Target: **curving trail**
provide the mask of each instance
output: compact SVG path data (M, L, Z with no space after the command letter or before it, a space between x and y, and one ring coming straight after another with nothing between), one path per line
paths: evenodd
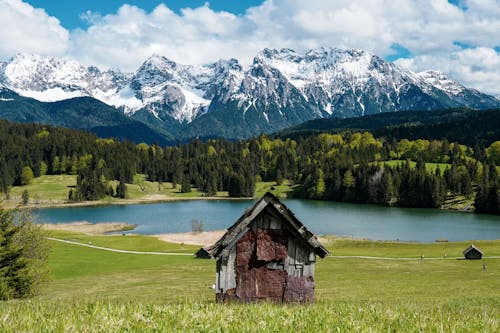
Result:
M47 239L54 241L96 249L120 253L135 254L158 255L181 256L194 256L194 254L187 253L161 252L148 252L125 250L116 249L87 244L55 238L47 237ZM340 259L349 259L349 258L384 260L406 260L410 261L441 260L456 260L465 259L462 257L431 257L422 259L419 257L410 258L406 257L387 257L365 256L329 256L325 258ZM484 256L483 259L500 259L500 256Z
M326 258L341 259L354 258L365 259L388 260L407 260L412 261L416 260L420 261L431 260L465 260L465 258L463 257L445 257L447 258L441 257L426 257L422 258L418 257L387 257L365 256L329 256ZM483 259L500 259L500 256L483 256Z
M188 253L180 253L158 252L147 252L137 251L125 250L115 249L87 244L79 243L77 242L60 239L57 238L47 237L47 239L64 243L75 245L82 246L90 248L119 253L136 254L162 255L177 256L194 256L194 254Z

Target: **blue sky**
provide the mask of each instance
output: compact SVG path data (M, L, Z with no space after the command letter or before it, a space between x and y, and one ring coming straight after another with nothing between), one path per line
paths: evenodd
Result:
M291 48L301 53L321 46L362 49L416 72L430 69L440 71L463 84L494 95L500 96L500 0L259 0L215 0L211 1L187 0L182 1L166 0L88 0L84 1L16 0L0 0L0 60L5 60L19 52L33 53L73 59L85 65L95 65L102 69L117 68L126 71L135 71L145 59L156 53L185 64L201 64L229 58L236 58L244 65L250 64L257 53L264 48Z

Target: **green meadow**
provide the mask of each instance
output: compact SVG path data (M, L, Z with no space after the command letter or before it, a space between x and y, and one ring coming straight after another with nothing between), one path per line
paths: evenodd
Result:
M328 237L321 240L334 255L318 261L316 271L316 303L309 305L287 305L264 303L247 305L215 303L211 287L215 278L215 262L184 255L162 255L117 253L51 241L53 247L50 259L51 279L39 296L26 300L17 300L0 303L0 332L265 332L465 332L497 332L500 328L500 259L491 258L475 261L459 260L455 259L470 242L444 243L404 243L343 239ZM123 250L154 251L184 254L196 252L197 246L165 243L148 236L91 236L70 232L51 232L52 237ZM477 245L489 256L500 256L500 241L477 241ZM342 258L335 256L370 256L413 259L409 260Z

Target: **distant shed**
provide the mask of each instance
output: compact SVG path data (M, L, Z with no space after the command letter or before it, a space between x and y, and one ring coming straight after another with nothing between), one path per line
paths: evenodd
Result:
M210 247L201 247L195 254L196 258L205 259L213 259L213 258L210 252Z
M480 249L475 246L476 245L471 244L470 246L463 251L463 253L465 257L465 259L473 260L474 259L482 259L482 257L484 254Z
M314 300L315 283L314 276L316 254L323 258L329 253L295 216L289 209L270 193L266 193L251 209L245 212L214 246L207 250L216 260L216 283L215 288L217 301L234 301L250 302L265 300L280 302L310 302Z

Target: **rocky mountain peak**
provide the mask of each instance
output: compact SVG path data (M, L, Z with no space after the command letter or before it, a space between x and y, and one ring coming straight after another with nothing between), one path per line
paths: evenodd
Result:
M498 98L483 94L473 89L467 89L440 72L428 71L416 74L403 69L368 52L356 49L346 50L329 47L321 47L304 52L298 52L289 48L277 49L265 48L256 55L251 65L244 67L235 59L221 60L205 65L180 64L157 53L146 59L134 73L123 73L117 70L103 71L94 66L86 67L75 61L22 53L5 62L0 62L0 84L23 96L31 97L41 101L57 101L76 97L89 96L121 109L130 116L153 121L184 124L221 109L245 113L249 110L261 115L255 118L266 122L268 131L274 128L271 124L291 125L296 122L318 117L348 117L397 110L434 109L461 106L477 108L500 107Z

